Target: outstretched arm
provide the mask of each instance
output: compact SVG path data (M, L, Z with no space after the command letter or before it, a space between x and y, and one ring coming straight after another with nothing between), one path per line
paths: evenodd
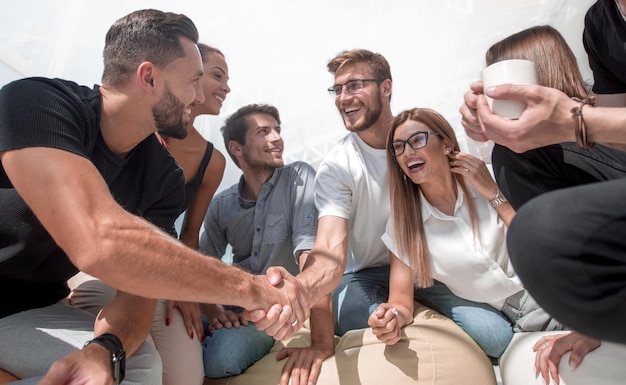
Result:
M69 152L51 148L35 147L8 151L0 153L0 160L12 184L40 221L78 269L94 276L120 290L148 298L166 298L176 300L209 303L224 303L238 305L248 309L263 309L268 312L273 305L272 317L279 319L283 308L290 316L293 311L302 318L309 313L298 300L299 286L288 280L279 290L268 283L266 277L256 277L213 258L208 258L182 245L172 237L146 221L127 212L115 202L99 172L89 160Z

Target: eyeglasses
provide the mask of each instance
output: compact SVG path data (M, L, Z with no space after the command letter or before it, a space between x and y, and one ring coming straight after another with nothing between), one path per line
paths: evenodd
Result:
M379 83L385 80L383 79L354 79L356 80L351 80L343 84L336 84L332 86L327 89L332 99L336 98L341 95L344 85L347 93L352 95L363 91L364 86L364 82L374 82Z
M428 142L428 138L429 134L440 136L440 134L433 132L422 131L418 131L413 134L406 139L408 140L396 140L388 145L388 149L391 154L395 157L402 155L404 152L407 144L413 149L418 149L422 148L426 146Z

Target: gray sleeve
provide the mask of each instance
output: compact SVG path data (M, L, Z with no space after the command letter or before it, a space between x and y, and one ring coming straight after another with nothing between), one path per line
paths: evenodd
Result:
M221 259L225 252L228 243L225 235L220 226L218 221L219 217L219 201L214 198L209 206L209 208L205 216L203 229L201 233L199 244L199 251L204 254Z
M314 245L317 229L317 211L314 200L314 189L315 171L309 164L302 162L295 163L295 179L292 184L293 190L291 195L292 215L291 221L292 225L292 238L294 246L294 255L297 264L300 252L308 252Z

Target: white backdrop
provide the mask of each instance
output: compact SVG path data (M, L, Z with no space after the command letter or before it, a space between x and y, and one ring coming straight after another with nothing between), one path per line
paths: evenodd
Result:
M169 0L115 0L99 1L77 0L56 1L52 0L0 0L0 86L21 77L34 75L67 78L89 86L100 81L104 35L115 20L136 9L153 8L185 14L191 17L198 27L202 41L220 48L225 54L229 65L231 91L219 117L201 117L196 124L205 137L214 142L217 148L224 149L219 130L224 118L244 104L261 102L274 104L281 112L286 161L304 160L316 167L330 146L346 132L338 113L326 90L334 81L326 69L326 62L343 49L365 48L382 53L390 63L394 80L392 107L394 113L416 106L434 108L443 114L456 130L463 145L465 140L458 110L462 102L462 95L484 66L484 52L494 42L530 26L548 24L558 29L566 38L576 55L585 79L590 80L591 76L581 40L584 14L594 0L258 0L197 1ZM229 159L221 189L236 182L240 173Z

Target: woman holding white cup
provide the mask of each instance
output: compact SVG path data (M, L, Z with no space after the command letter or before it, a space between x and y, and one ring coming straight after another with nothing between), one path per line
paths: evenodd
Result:
M606 146L597 145L591 150L585 150L577 147L575 142L567 142L543 147L520 154L496 143L492 152L492 166L496 180L500 188L516 210L527 201L548 191L604 180L610 180L626 176L626 153ZM486 54L486 62L488 66L511 59L522 59L535 63L537 78L537 84L558 89L573 98L583 99L589 97L588 91L577 64L575 56L561 34L555 29L549 26L535 26L516 33L498 42L489 48ZM465 93L465 103L460 110L463 117L462 123L467 133L481 132L475 109L477 93L473 89Z

